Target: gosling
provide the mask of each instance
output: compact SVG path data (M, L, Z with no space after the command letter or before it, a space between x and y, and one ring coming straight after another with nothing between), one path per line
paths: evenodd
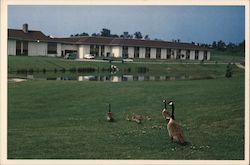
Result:
M134 121L139 124L142 122L142 116L140 115L133 115L131 118L132 121Z

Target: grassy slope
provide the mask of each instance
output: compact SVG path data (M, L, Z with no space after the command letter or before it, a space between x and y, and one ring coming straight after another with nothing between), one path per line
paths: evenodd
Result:
M244 159L244 83L243 76L230 79L225 78L210 80L182 81L156 82L133 82L115 83L63 81L29 81L22 83L9 83L8 90L8 158L62 158L99 159ZM191 142L191 145L183 146L170 142L166 130L166 124L161 115L162 103L162 98L168 98L176 101L176 118L183 125L187 140ZM152 121L146 121L140 125L124 120L127 113L129 114L136 113L144 115L151 115ZM109 123L105 121L105 114L108 102L112 102L112 108L117 122ZM153 129L156 124L159 127Z
M211 59L212 61L225 62L244 62L245 55L243 51L234 52L226 51L222 52L224 51L218 51L216 50L211 52Z

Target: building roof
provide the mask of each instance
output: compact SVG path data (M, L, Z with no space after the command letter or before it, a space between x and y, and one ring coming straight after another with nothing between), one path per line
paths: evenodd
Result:
M40 31L37 31L29 30L28 33L26 33L22 30L14 29L8 29L8 38L20 40L37 41L37 40L42 41L46 41L50 40L50 37L49 37L45 35Z
M45 35L40 31L36 31L30 30L26 33L22 30L12 29L8 29L8 38L13 39L21 40L34 41L38 41L36 40L47 42L53 42L69 44L92 44L103 45L124 46L132 46L158 48L169 48L180 49L201 50L210 50L207 48L203 47L189 43L173 42L164 41L152 40L135 39L115 38L110 37L88 36L79 36L75 37L59 38L52 38Z

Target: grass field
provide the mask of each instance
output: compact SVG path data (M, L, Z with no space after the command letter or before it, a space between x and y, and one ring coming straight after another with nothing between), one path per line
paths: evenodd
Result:
M231 63L234 62L244 62L245 60L245 56L244 51L233 52L227 51L212 51L211 54L212 54L211 59L212 61L223 62L228 62L226 63L231 62Z
M170 81L160 81L126 82L117 83L107 82L50 81L35 80L18 83L8 82L8 159L15 159L130 159L196 159L237 160L244 159L244 71L234 67L234 73L232 79L224 78L226 65L158 65L148 66L150 73L168 72L167 67L172 68L173 73L180 74L184 73L195 74L199 73L205 76L212 74L217 76L213 79ZM186 138L191 144L184 146L170 142L166 128L166 123L161 115L163 105L162 100L166 98L176 102L176 119L183 126ZM124 120L127 114L132 114L151 115L152 121L145 120L140 124ZM105 120L105 114L108 110L108 103L112 103L112 110L115 116L115 122L110 123ZM9 61L9 68L19 67L11 65L16 61ZM70 67L72 63L61 62ZM88 63L92 66L97 64ZM86 63L78 63L82 65Z

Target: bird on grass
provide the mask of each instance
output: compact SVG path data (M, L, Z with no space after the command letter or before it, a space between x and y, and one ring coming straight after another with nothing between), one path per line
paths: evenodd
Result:
M111 111L111 105L109 102L109 109L106 115L106 117L107 121L112 122L114 121L113 114Z
M169 136L172 142L175 140L176 141L184 145L185 144L186 144L183 130L180 124L175 121L172 117L168 111L164 111L164 116L167 122L167 128Z

